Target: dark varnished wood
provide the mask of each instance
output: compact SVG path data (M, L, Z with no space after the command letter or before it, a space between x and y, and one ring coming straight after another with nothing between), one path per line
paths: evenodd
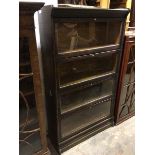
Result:
M66 9L67 8L60 7L62 8L57 9L53 9L52 13L54 18L68 18L66 17L72 18L76 18L74 17L79 18L83 17L86 18L108 18L106 19L111 18L117 18L122 19L126 17L128 13L127 10L128 9L110 9L112 10L108 9L95 8L91 9L93 8L80 9L82 8L76 8L76 9L71 7ZM86 10L88 11L85 11Z
M46 152L47 150L46 130L45 117L45 112L42 89L40 74L39 63L38 59L38 55L37 51L35 34L34 17L34 13L42 7L43 7L44 3L32 2L19 2L19 37L22 38L27 38L28 40L28 45L29 49L28 50L30 54L30 62L33 74L33 80L35 97L36 105L38 114L40 130L41 143L42 149L40 153L42 154Z
M56 151L60 154L73 146L99 132L113 125L114 121L114 106L120 59L123 46L123 40L126 17L129 11L127 9L119 10L93 9L69 8L54 8L50 6L44 6L38 15L40 32L42 59L42 64L44 75L45 94L46 102L48 125L48 136ZM115 42L111 45L108 41L101 47L86 47L81 49L81 44L79 44L75 50L67 49L63 44L58 48L57 28L66 23L71 23L70 27L80 22L78 29L81 31L81 22L90 23L88 22L106 22L107 24L106 29L103 27L104 34L108 36L109 28L108 21L113 21L113 24L121 21L120 25L116 24L115 27L108 37L111 39L115 39L118 37L119 42ZM110 65L110 67L107 72L101 69ZM59 35L60 39L65 39L67 35ZM111 87L111 81L106 85L106 81L113 80ZM104 64L100 60L106 58ZM88 121L84 120L88 117L92 119ZM56 27L55 23L62 23ZM117 55L117 61L113 58ZM82 24L84 30L86 30L84 25ZM116 32L119 36L115 36ZM93 95L89 96L93 91ZM84 34L87 38L87 33ZM81 93L85 94L87 95L82 95ZM99 109L103 108L103 110Z
M130 66L135 64L135 50L131 50L131 48L135 48L135 38L134 34L129 34L128 32L125 37L124 49L121 62L121 66L119 78L117 90L117 95L115 109L115 124L118 124L126 120L134 115L135 113L134 109L132 110L130 110L132 104L135 104L134 101L134 97L133 99L133 103L132 102L131 104L132 100L128 103L127 101L125 102L122 100L121 99L126 97L127 96L131 94L134 95L135 88L135 84L134 73L132 76L131 75L132 71L130 74L130 78L129 79L125 79L126 72L128 72L128 68L132 68ZM123 109L125 112L125 108L127 109L126 112L127 113L123 115ZM132 55L133 57L130 56ZM133 68L134 69L134 65ZM134 72L133 70L133 74Z

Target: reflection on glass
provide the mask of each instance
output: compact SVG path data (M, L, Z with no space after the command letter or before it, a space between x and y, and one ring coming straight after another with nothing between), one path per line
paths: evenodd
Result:
M121 91L120 101L121 105L125 104L129 104L133 102L134 102L135 90L135 84L134 83L127 86L124 86Z
M124 81L123 84L126 85L135 81L135 63L130 63L132 64L128 64L126 73L124 77Z
M124 105L121 110L119 116L121 118L125 116L129 113L129 109L127 105Z
M128 86L124 86L121 92L121 95L120 102L122 106L119 113L119 117L123 117L131 112L133 112L135 107L135 84L132 84Z
M100 56L85 58L78 60L71 61L64 64L60 64L59 67L60 85L67 84L74 82L80 82L80 80L84 80L88 78L104 74L112 72L115 72L117 61L117 55L116 53L112 53L105 56Z
M91 87L88 87L81 90L83 91L79 90L75 91L71 93L63 95L61 100L61 104L62 110L63 111L69 110L78 106L83 105L93 100L95 100L108 95L112 95L113 84L113 80L107 80L102 83L100 83Z
M133 45L130 49L129 62L133 62L135 59L135 45Z
M106 21L108 22L77 22L67 23L67 20L66 23L56 23L55 26L55 30L57 43L58 53L80 49L87 48L102 46L112 44L118 44L120 40L120 32L121 22L117 21L110 22Z
M95 105L91 107L87 107L87 108L80 111L77 111L70 115L66 116L61 121L61 129L62 137L64 137L76 131L77 131L82 128L87 126L88 125L96 122L100 120L104 117L110 115L110 113L111 101L106 101L108 102L101 103L97 105Z

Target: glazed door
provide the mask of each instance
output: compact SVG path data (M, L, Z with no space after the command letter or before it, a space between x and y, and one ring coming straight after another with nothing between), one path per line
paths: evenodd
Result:
M115 73L116 71L118 59L118 52L120 51L108 51L110 52L101 53L89 54L85 56L75 58L67 60L67 62L61 63L61 61L58 65L59 83L60 87L62 87L73 84L83 82L81 81L86 81L90 79L93 79L100 76L104 76L110 74Z
M91 105L79 110L79 109L73 112L75 113L71 113L62 118L61 123L61 133L62 137L65 137L70 135L88 126L93 124L102 119L110 115L111 105L111 99L108 100L104 101L105 100L101 101L91 104Z
M74 52L78 50L81 50L89 48L97 47L101 47L111 45L116 45L120 44L120 38L121 26L122 22L120 21L107 20L103 21L99 21L99 19L93 19L90 21L88 21L86 22L87 19L83 19L79 20L77 18L77 22L74 18L74 21L69 21L69 19L63 19L62 22L60 18L59 22L56 22L55 25L55 29L56 43L58 51L58 53L69 52Z

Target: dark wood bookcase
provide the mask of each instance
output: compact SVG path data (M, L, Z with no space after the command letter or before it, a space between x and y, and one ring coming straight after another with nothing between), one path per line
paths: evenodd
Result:
M128 9L112 10L95 8L95 9L59 7L57 8L49 6L44 6L38 13L40 37L42 60L44 83L47 113L48 131L48 137L50 141L59 154L82 141L111 126L114 124L114 108L116 91L121 55L123 47L124 34L125 30L125 21L128 13Z
M120 73L118 84L117 93L116 103L115 112L115 123L118 124L131 117L134 116L135 112L135 36L133 31L127 31L125 36L124 49L123 53L122 58Z

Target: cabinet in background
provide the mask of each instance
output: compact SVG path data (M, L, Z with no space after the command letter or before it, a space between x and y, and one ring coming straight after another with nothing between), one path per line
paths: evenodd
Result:
M35 34L34 13L40 9L45 4L42 2L19 2L19 154L28 154L26 155L35 154L43 154L47 153L47 143L46 134L45 113L44 103L43 101L41 81L39 65Z
M115 110L115 123L118 124L127 119L133 116L134 116L135 112L135 36L133 31L127 31L125 37L124 49L122 57L121 67L119 79L118 83L117 94Z

